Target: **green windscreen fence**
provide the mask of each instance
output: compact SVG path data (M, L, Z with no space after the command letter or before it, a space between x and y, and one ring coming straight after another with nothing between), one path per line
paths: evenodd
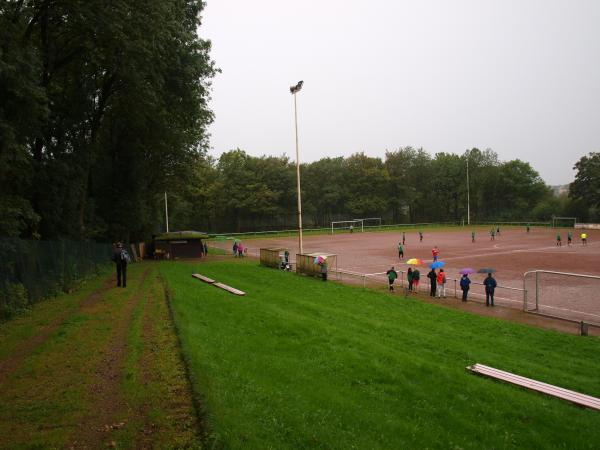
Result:
M10 318L13 314L42 299L67 290L74 286L77 281L92 273L97 273L100 268L110 263L112 254L112 245L85 241L40 241L5 238L0 240L0 321Z

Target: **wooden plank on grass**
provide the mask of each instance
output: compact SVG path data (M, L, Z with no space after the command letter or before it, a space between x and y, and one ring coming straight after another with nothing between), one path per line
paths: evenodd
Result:
M600 399L573 391L514 374L480 364L475 364L467 367L468 370L476 374L492 378L528 389L559 398L581 406L593 409L600 411Z
M192 274L193 277L198 279L204 282L211 284L215 283L215 280L212 279L203 275L199 274L195 273L197 274Z
M212 285L214 286L225 290L236 295L243 296L245 295L245 292L229 286L219 282L217 282Z

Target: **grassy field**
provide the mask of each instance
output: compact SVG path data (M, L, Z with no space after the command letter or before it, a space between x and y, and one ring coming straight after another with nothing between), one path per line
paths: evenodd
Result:
M162 283L158 275L158 264L145 263L129 266L127 289L115 288L113 270L89 280L73 294L64 294L39 304L22 316L0 326L0 448L149 448L196 447L200 445L199 427L193 407L191 393L167 306Z
M213 442L219 448L547 448L596 448L600 438L600 413L470 374L464 369L468 364L478 362L600 397L600 340L556 333L437 307L414 300L259 267L255 261L228 261L198 264L168 263L159 267L171 290L174 316L195 389L202 401ZM245 297L237 297L190 277L195 270L248 292Z

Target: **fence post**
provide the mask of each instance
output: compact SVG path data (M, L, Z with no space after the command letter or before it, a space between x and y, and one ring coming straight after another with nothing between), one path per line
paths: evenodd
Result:
M588 334L588 324L583 321L581 321L580 324L580 335L583 336L587 336Z
M366 288L366 276L367 275L363 274L363 288Z
M539 308L539 273L540 272L536 271L536 293L535 297L536 301L536 312Z

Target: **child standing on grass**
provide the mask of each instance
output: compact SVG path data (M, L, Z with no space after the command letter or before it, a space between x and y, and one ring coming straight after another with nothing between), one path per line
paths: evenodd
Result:
M386 272L387 278L388 276L389 287L389 291L394 291L393 285L395 280L396 278L397 280L398 275L393 266L392 265L391 269Z
M445 287L446 281L446 277L443 269L440 269L440 270L437 276L437 298L442 298L440 297L446 298L446 291Z
M418 292L418 287L420 280L420 273L418 269L414 269L412 276L413 280L413 287L415 292Z

